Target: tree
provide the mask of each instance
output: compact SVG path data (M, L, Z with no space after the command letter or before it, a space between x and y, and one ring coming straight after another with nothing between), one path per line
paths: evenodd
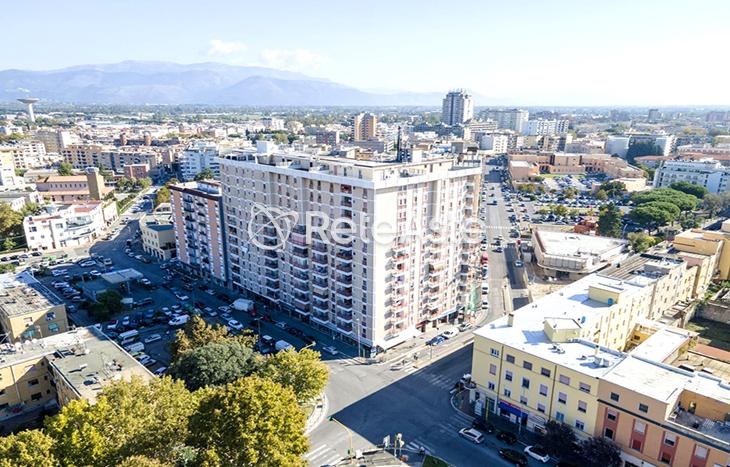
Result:
M552 420L549 420L545 425L545 435L543 441L544 445L550 454L555 455L561 455L567 452L572 452L576 438L573 429L567 424Z
M643 232L630 232L627 237L632 249L636 253L643 253L656 244L662 240L651 236L650 236Z
M676 214L662 208L672 204L668 203L657 202L653 203L648 203L637 207L632 210L630 214L631 219L642 225L650 227L654 230L660 226L666 225L676 219Z
M253 348L255 341L251 333L247 332L243 335L239 336L230 336L225 327L218 325L210 325L198 315L192 315L191 318L182 329L178 330L173 341L170 342L169 347L171 358L171 363L175 362L187 351L201 347L213 343L219 343L234 340L239 342L248 348Z
M527 193L534 193L534 186L530 184L519 184L517 187L518 191L524 192Z
M155 207L156 207L163 203L167 203L170 202L171 196L169 189L166 187L162 187L157 193L154 202Z
M3 240L2 246L2 250L5 251L10 251L14 249L17 245L15 241L14 241L9 237L8 237Z
M152 180L148 177L143 177L145 178L138 179L137 182L138 186L140 186L143 190L148 188L148 187L152 185Z
M121 177L117 182L117 187L121 190L127 190L131 188L133 186L130 179L126 177Z
M145 456L136 455L125 459L116 467L173 467L173 464L162 462L156 459L152 459Z
M618 198L622 196L626 193L626 187L624 183L620 181L606 181L601 184L600 189L604 191L608 197L614 198Z
M562 190L562 197L566 199L572 199L579 195L579 191L573 187L568 187Z
M641 157L651 155L663 155L664 153L661 147L657 146L651 141L641 142L643 141L639 141L631 144L628 149L626 158L629 162L633 164L636 157Z
M581 442L582 452L581 456L584 462L581 465L585 467L620 467L624 464L621 459L621 451L613 444L602 438L589 437Z
M544 177L540 176L536 176L531 180L536 183L540 183L544 181Z
M120 293L115 290L111 289L100 293L96 295L96 301L106 309L110 315L113 315L122 312L124 309L124 305L122 302L122 297Z
M215 175L212 169L208 167L205 167L201 172L196 175L195 174L194 180L197 181L213 179Z
M2 263L4 264L0 264L0 273L4 274L5 273L11 272L15 272L16 268L16 265L7 263Z
M329 374L329 368L321 361L319 352L309 349L304 349L297 353L293 348L271 356L266 359L259 373L264 376L284 386L291 387L295 394L300 404L309 401L321 393L327 385Z
M551 209L554 214L558 216L563 216L567 215L568 211L568 209L565 205L561 204L556 204L558 205L551 205Z
M594 196L595 199L600 201L604 201L608 199L608 196L605 190L601 189L602 190L597 191L595 195Z
M193 391L208 386L219 386L231 383L252 373L256 367L256 358L253 350L236 341L227 340L219 343L210 343L204 346L185 351L175 362L170 365L169 374L174 378L183 380L188 390Z
M699 199L703 199L709 192L709 190L703 186L695 185L687 181L679 181L677 182L673 182L670 186L670 188L687 194L692 195Z
M167 188L171 185L175 184L179 184L181 182L178 179L173 177L165 184L165 188Z
M56 467L60 465L53 452L54 444L54 440L42 431L43 430L25 430L15 434L0 438L0 467Z
M200 449L202 458L210 465L221 467L254 466L261 467L304 467L308 462L301 456L309 450L304 432L306 417L298 405L293 391L267 379L254 376L240 379L223 387L200 390L200 404L190 420L189 444Z
M636 206L652 202L666 202L674 204L683 212L689 211L695 208L699 202L699 199L692 195L687 194L680 191L669 188L658 188L652 190L634 193L631 198Z
M66 162L61 162L59 165L58 171L57 172L59 176L74 176L73 167L70 163Z
M612 203L608 203L602 207L599 213L598 229L597 230L598 234L611 237L621 237L622 224L621 220L622 214L620 210Z
M646 167L646 166L640 163L636 163L636 167L644 171L644 177L649 180L653 180L654 178L655 173L655 169Z
M709 193L704 196L702 201L702 205L707 212L709 213L710 217L714 217L714 215L723 209L723 200L721 196L717 194Z
M41 211L39 204L34 202L26 202L22 208L21 207L20 213L22 217L27 217L39 214Z

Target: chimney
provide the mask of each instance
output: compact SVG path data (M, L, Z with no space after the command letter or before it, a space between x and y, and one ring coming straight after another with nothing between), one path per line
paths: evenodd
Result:
M511 328L512 327L514 326L514 317L515 319L514 313L509 313L508 316L508 324Z
M595 350L594 355L598 355L600 350L600 345L597 344L595 347Z

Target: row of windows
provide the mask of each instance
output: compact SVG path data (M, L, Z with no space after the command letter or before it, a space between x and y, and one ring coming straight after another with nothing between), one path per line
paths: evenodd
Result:
M583 382L579 382L579 389L584 392L589 393L591 392L591 385ZM570 377L563 375L559 375L559 382L569 386L571 381ZM551 377L551 370L547 368L542 367L540 373L542 376ZM523 364L523 368L532 371L534 365L530 362L524 359ZM515 364L516 358L510 354L506 354L505 359L508 363ZM495 357L499 358L499 350L492 348L490 354ZM496 365L490 365L490 374L496 374ZM511 379L507 380L511 382Z

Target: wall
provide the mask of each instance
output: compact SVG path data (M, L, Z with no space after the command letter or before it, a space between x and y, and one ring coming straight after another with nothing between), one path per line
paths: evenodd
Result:
M706 304L698 307L697 314L699 317L727 324L730 324L730 306L722 302L709 302Z

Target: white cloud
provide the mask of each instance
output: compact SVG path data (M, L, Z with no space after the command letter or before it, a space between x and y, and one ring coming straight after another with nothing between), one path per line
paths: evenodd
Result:
M199 52L203 55L210 56L224 56L243 52L247 50L246 44L239 42L226 42L216 39L214 39L209 41L206 47Z
M325 64L333 62L329 57L313 53L307 50L301 49L293 51L289 50L277 50L264 49L259 55L259 61L257 65L291 71L301 71L309 69L316 69Z

